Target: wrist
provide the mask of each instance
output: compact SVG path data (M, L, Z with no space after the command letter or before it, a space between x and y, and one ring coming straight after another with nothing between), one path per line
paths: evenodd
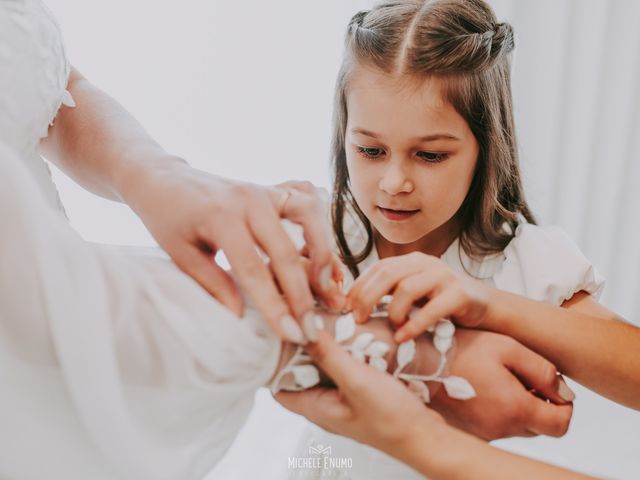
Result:
M113 183L116 196L124 203L130 206L135 210L135 206L141 203L143 199L147 196L148 190L165 178L169 178L178 174L186 168L190 168L185 160L180 157L153 150L153 152L137 153L135 161L123 162L121 167L114 175Z
M445 469L443 464L446 459L446 451L447 445L451 445L451 435L454 430L441 419L435 422L431 416L436 413L425 409L424 414L413 423L411 428L405 437L405 441L401 442L394 451L389 453L421 473L432 476L435 471L439 472Z
M483 329L497 333L505 333L513 316L507 294L506 293L494 288L488 288L488 306L487 311L479 327Z

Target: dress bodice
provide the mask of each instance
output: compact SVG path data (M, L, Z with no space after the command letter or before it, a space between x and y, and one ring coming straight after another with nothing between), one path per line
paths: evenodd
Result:
M0 141L10 147L27 165L50 204L61 206L47 166L38 153L38 143L45 136L61 104L73 105L73 101L66 89L70 68L64 49L59 27L45 5L40 0L0 0L0 112Z

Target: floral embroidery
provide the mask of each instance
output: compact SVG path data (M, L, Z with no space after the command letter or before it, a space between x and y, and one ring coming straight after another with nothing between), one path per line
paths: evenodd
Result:
M474 388L466 379L456 376L443 376L447 361L446 353L452 348L455 331L455 326L449 319L441 319L431 331L433 335L432 340L435 348L440 354L438 366L432 374L426 375L403 373L404 369L413 361L416 355L416 340L406 341L399 345L396 354L397 365L392 375L406 383L408 388L426 403L430 402L430 392L426 382L437 382L442 383L448 396L461 400L471 399L477 395ZM295 385L287 386L286 390L298 391L313 387L320 382L319 372L316 366L310 363L312 359L303 352L303 347L298 346L295 353L286 365L276 376L270 388L274 394L280 389L280 383L285 375L292 373ZM386 372L389 366L384 356L390 349L389 344L375 339L375 335L369 331L356 336L352 343L344 346L353 358L363 363L367 363L375 369ZM338 318L335 325L335 341L342 344L352 338L356 332L356 324L352 314L348 313ZM387 316L386 307L390 302L390 297L386 295L370 317L380 317Z

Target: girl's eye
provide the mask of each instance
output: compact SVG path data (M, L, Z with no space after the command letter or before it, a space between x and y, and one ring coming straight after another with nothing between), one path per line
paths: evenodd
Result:
M448 153L440 153L425 151L419 151L416 155L427 162L432 163L438 163L447 159L448 157Z
M381 157L384 153L384 150L380 148L370 147L357 147L359 153L363 156L367 158L377 158Z

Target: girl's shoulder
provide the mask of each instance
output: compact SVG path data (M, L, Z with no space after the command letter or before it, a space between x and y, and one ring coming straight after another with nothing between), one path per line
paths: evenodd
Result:
M538 226L522 222L516 229L514 237L501 253L486 257L481 260L470 260L470 265L492 282L496 288L513 293L523 295L532 299L560 305L578 292L584 291L596 297L600 295L604 286L604 280L573 240L558 226Z

